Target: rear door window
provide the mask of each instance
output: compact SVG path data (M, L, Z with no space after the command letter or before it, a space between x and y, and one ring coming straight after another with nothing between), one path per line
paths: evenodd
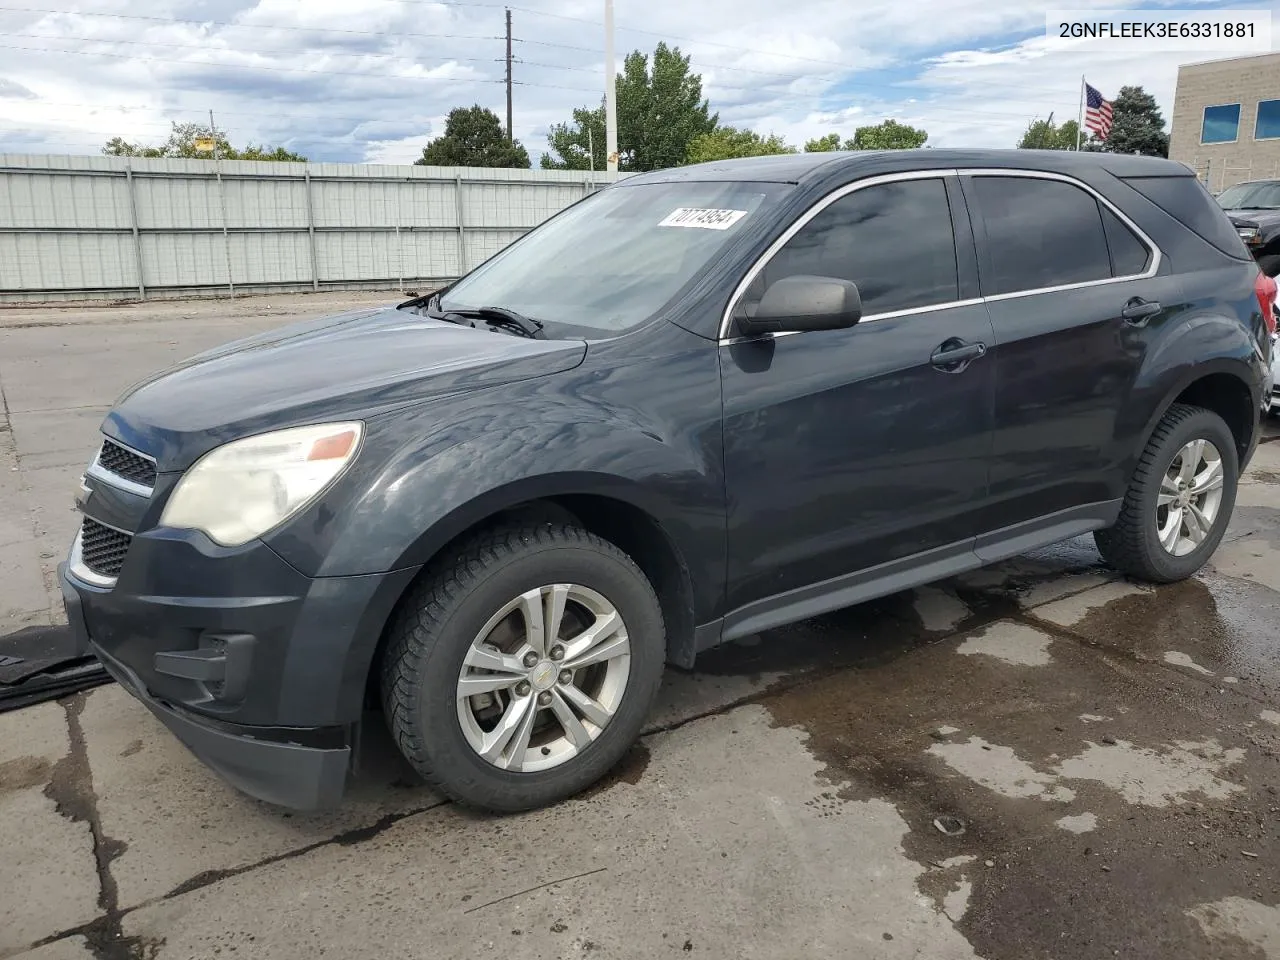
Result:
M1063 181L1026 177L1002 176L977 176L966 187L974 193L987 239L982 284L984 295L993 296L1112 278L1112 268L1101 211L1097 200L1085 190Z

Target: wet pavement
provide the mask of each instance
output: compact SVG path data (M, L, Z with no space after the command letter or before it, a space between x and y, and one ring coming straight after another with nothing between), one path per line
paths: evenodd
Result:
M670 670L647 734L618 769L583 797L517 817L478 817L443 801L416 781L376 722L367 725L365 764L340 811L293 815L237 795L201 765L115 685L0 715L0 958L427 957L613 958L653 956L915 958L1225 958L1280 960L1280 433L1273 426L1243 484L1228 537L1200 577L1159 589L1128 583L1103 566L1087 537L990 568L732 644L705 655L694 672ZM0 312L0 380L7 420L0 424L0 633L59 617L51 573L75 526L67 504L104 407L124 384L175 357L288 318L262 298L233 305L150 304L143 310ZM342 307L323 296L287 306L310 315Z

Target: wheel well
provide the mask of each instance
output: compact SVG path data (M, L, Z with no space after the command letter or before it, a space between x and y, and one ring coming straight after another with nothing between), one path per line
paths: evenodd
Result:
M1237 377L1226 373L1214 373L1206 376L1194 382L1181 392L1173 402L1201 407L1212 411L1222 417L1231 431L1235 441L1238 461L1243 459L1247 452L1252 438L1256 416L1253 399L1248 387Z
M437 558L446 557L463 543L484 529L515 523L543 522L576 524L609 541L629 555L649 580L659 600L666 628L668 658L693 650L694 620L691 579L686 564L660 524L646 512L627 502L601 495L577 494L523 502L505 509L472 525L443 545L404 591L384 629L374 654L366 684L366 700L371 705L378 703L377 685L381 661L387 642L388 629L405 597L411 595L418 581L434 572Z

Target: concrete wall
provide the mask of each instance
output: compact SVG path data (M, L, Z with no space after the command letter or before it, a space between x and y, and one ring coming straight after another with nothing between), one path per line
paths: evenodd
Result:
M1186 65L1179 68L1172 122L1170 157L1191 167L1214 193L1241 181L1280 177L1280 139L1254 140L1258 101L1280 99L1280 53L1275 53ZM1201 143L1204 107L1239 103L1240 116L1237 140L1233 143Z
M496 253L526 231L617 176L603 173L345 164L15 155L0 154L0 302L82 299L123 299L319 289L395 288L452 279Z

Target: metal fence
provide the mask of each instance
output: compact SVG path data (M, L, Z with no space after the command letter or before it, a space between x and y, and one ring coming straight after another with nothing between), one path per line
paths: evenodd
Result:
M1223 158L1201 158L1197 157L1189 165L1209 190L1216 195L1234 184L1257 179L1280 179L1280 162L1236 162Z
M331 289L392 289L453 279L493 254L548 217L618 176L606 173L321 163L294 163L0 154L0 303L79 299L129 299Z

